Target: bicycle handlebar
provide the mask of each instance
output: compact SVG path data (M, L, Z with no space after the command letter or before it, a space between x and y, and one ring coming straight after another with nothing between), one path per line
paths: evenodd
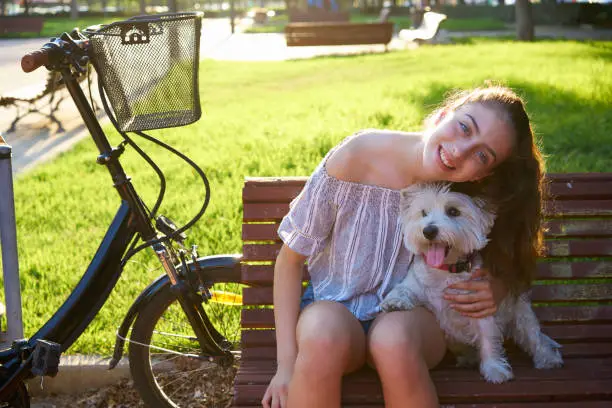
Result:
M41 48L40 50L34 51L27 54L22 57L21 62L21 66L23 71L27 73L34 71L40 67L49 63L49 48Z
M67 32L58 38L54 38L38 50L28 53L22 57L21 62L22 70L27 73L31 72L44 65L53 70L58 70L60 66L72 66L83 73L82 67L87 63L87 55L89 47L89 41L77 31L73 34L75 38L71 37Z

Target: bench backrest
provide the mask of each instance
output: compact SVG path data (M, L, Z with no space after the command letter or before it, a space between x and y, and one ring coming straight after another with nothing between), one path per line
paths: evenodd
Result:
M437 32L439 28L440 23L448 17L444 14L429 11L424 13L422 22L418 29L423 31L428 38L433 38Z
M595 352L600 342L612 336L612 173L586 173L582 174L550 174L549 194L545 202L546 232L546 255L539 264L537 280L532 290L532 300L537 314L543 324L548 325L547 332L561 342L591 341L588 352ZM287 213L290 201L300 193L306 178L247 178L243 190L243 220L242 238L244 242L243 253L242 280L251 286L243 289L244 309L242 313L243 353L250 358L275 359L274 322L272 304L273 263L282 244L276 233L281 218Z
M387 44L391 41L393 33L393 22L348 23L312 22L314 23L293 23L285 25L285 33L286 41L288 46L342 45L373 44Z
M8 33L12 33L33 32L40 33L42 30L44 22L44 17L0 17L0 33L4 34Z

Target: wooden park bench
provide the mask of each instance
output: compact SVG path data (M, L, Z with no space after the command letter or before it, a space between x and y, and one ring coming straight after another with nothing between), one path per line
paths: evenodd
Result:
M516 379L504 384L489 384L482 379L477 369L456 368L448 356L432 374L442 405L447 407L462 408L612 408L612 173L584 173L580 174L550 174L547 178L550 183L545 209L547 219L546 254L539 264L538 275L531 294L533 304L545 332L563 345L564 367L550 370L536 370L526 355L511 344L506 345ZM242 335L242 356L234 388L234 407L258 407L269 382L274 374L276 354L272 303L273 263L282 245L276 233L280 221L287 211L289 203L302 189L306 178L247 178L243 190L243 251L242 280L250 286L243 288ZM371 368L364 368L345 377L343 383L343 406L383 407L382 390L376 373Z
M358 23L354 23L347 21L322 21L300 22L290 23L285 26L285 36L287 46L307 46L340 45L379 44L385 45L385 50L393 35L394 24L388 21L389 9L384 8L381 13L377 21Z
M444 14L428 11L423 14L422 21L418 28L412 29L403 29L399 31L398 36L401 40L408 42L434 42L440 31L440 24L448 17Z
M17 33L29 33L31 32L40 34L42 30L44 22L44 18L40 16L22 16L14 17L0 17L0 34Z

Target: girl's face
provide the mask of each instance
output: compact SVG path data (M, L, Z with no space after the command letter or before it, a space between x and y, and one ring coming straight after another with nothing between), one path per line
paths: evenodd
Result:
M507 123L500 119L498 114L493 110L478 103L471 103L459 107L454 111L449 112L427 133L423 155L423 161L426 178L431 180L457 182L474 181L481 179L491 173L493 169L511 155L514 142L512 131Z

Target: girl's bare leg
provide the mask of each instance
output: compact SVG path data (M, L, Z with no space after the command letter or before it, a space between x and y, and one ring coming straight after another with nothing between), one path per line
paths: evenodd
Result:
M443 334L434 316L424 308L419 307L409 311L397 311L379 315L373 323L368 336L368 360L377 370L381 379L386 408L438 408L439 404L435 388L428 371L437 365L445 355L446 346Z
M365 334L361 325L345 306L336 302L324 301L318 301L303 309L298 322L297 333L298 353L292 378L289 385L288 400L288 408L298 408L303 407L314 408L340 407L341 395L341 382L343 374L356 370L364 364L366 347Z

